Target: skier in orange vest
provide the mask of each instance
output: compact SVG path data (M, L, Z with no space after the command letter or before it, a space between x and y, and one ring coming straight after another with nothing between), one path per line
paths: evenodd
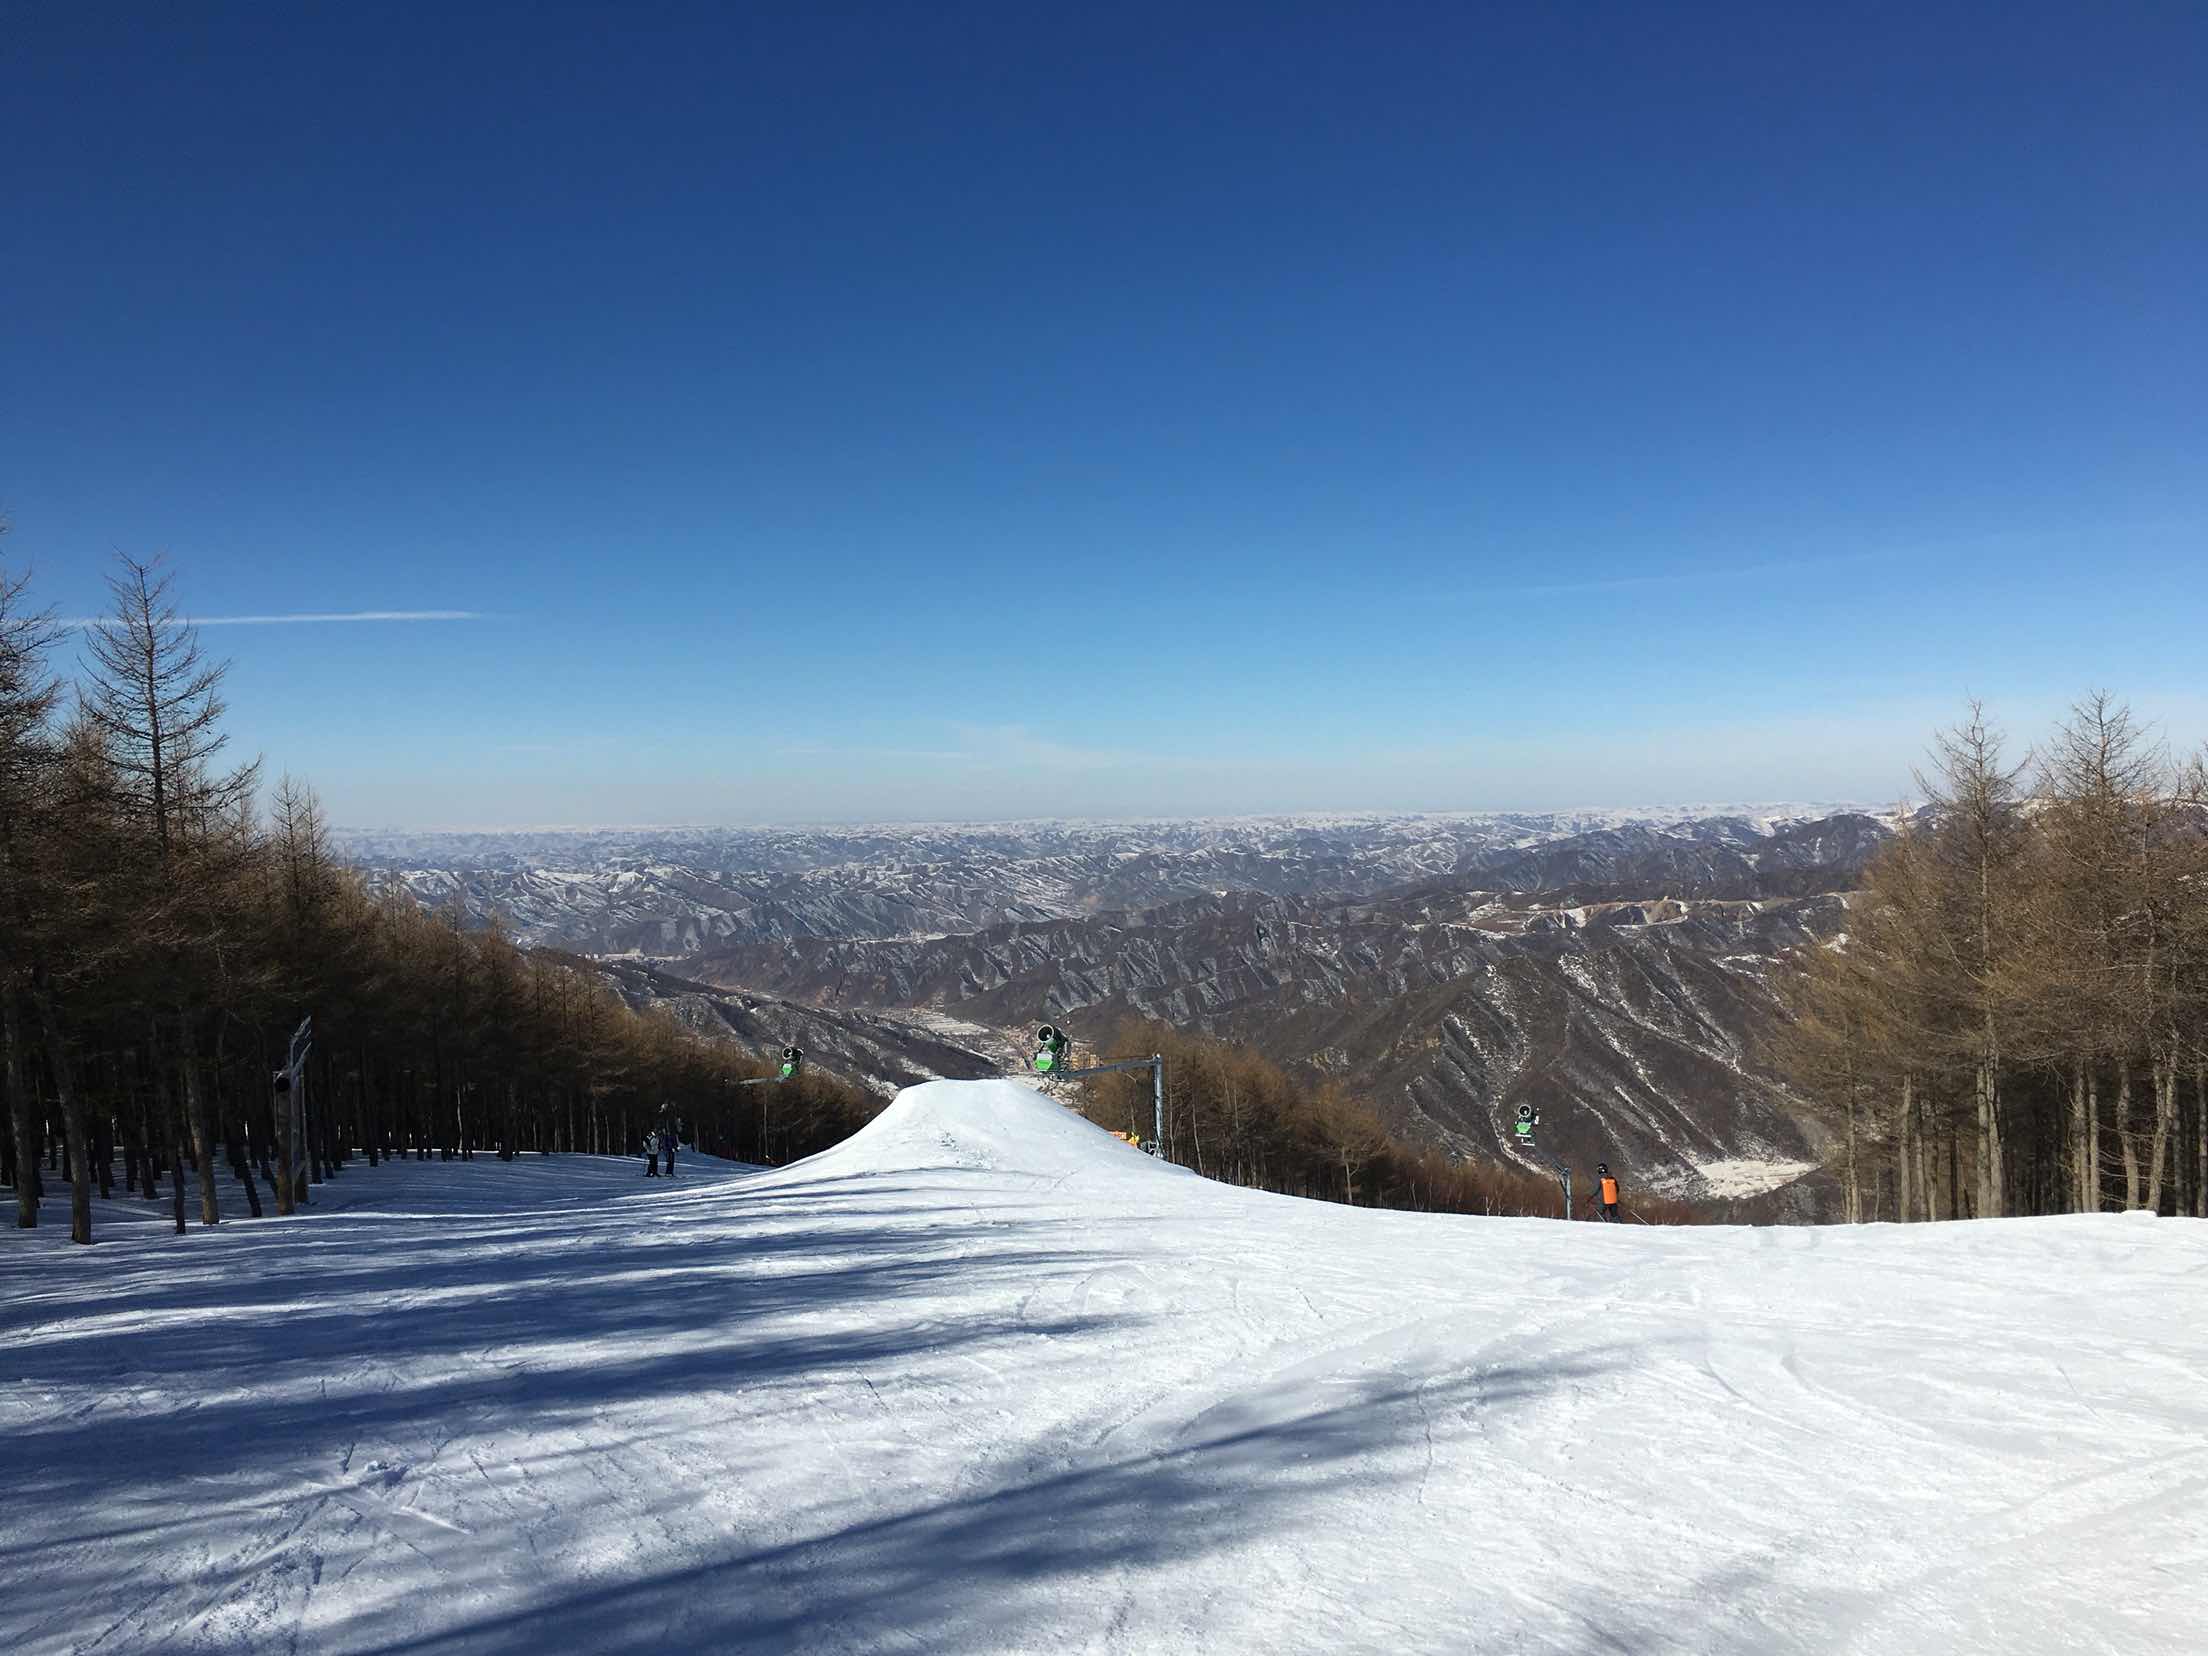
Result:
M1606 1163L1598 1163L1599 1194L1602 1216L1606 1222L1619 1222L1619 1195L1618 1182L1611 1174Z

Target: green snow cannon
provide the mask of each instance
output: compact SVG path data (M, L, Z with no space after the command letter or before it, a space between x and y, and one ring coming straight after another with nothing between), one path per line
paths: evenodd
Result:
M1063 1070L1070 1041L1064 1033L1053 1026L1046 1024L1038 1029L1036 1037L1038 1048L1032 1061L1035 1071L1045 1074L1053 1074Z

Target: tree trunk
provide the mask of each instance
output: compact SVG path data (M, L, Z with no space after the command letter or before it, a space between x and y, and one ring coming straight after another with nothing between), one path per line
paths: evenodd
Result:
M85 1246L93 1241L87 1124L83 1102L76 1086L71 1055L50 995L44 984L35 984L32 992L48 1054L49 1068L61 1110L72 1162L71 1201L71 1240Z
M1926 1222L1933 1217L1928 1203L1927 1168L1928 1153L1921 1120L1914 1098L1913 1078L1905 1078L1904 1087L1909 1140L1906 1199L1913 1221Z
M307 1106L303 1111L303 1146L307 1180L311 1185L325 1182L327 1172L322 1150L326 1117L334 1107L334 1089L328 1086L329 1066L326 1057L321 1065L323 1086L307 1089L303 1095ZM305 1086L306 1073L312 1064L312 1058L302 1067L300 1085Z
M2195 1076L2195 1121L2196 1145L2195 1212L2197 1217L2208 1218L2208 1067L2196 1061Z
M227 1154L234 1175L242 1184L247 1200L250 1217L263 1217L263 1209L244 1142L237 1127L232 1125L226 1139Z
M1904 1103L1909 1122L1911 1146L1911 1170L1914 1183L1911 1194L1912 1210L1920 1221L1931 1221L1936 1217L1931 1190L1930 1152L1921 1105L1915 1093L1913 1076L1904 1076Z
M1860 1223L1862 1218L1861 1190L1857 1151L1857 1115L1858 1103L1855 1085L1851 1075L1848 1086L1848 1100L1846 1134L1846 1177L1844 1197L1846 1219L1849 1224Z
M2004 1211L2003 1151L1998 1108L1998 1079L1994 1060L1990 1055L1982 1058L1977 1067L1974 1089L1977 1123L1977 1157L1976 1200L1978 1217L2000 1217Z
M173 1149L172 1164L173 1215L175 1235L186 1234L186 1200L183 1170L183 1143L181 1135L172 1123L171 1140Z
M1960 1219L1966 1216L1963 1204L1959 1148L1959 1135L1954 1122L1955 1110L1951 1099L1947 1111L1949 1120L1946 1137L1949 1213L1951 1219Z
M2074 1062L2070 1098L2072 1212L2085 1212L2093 1210L2088 1179L2088 1160L2086 1098L2086 1065L2082 1058Z
M369 1077L369 1055L365 1046L357 1049L356 1102L367 1163L372 1168L378 1165L379 1157L377 1112L371 1095Z
M2087 1201L2085 1211L2097 1213L2103 1210L2103 1196L2101 1158L2102 1123L2100 1110L2099 1075L2097 1065L2089 1065L2087 1084L2087 1142L2086 1179Z
M2174 1054L2169 1060L2157 1062L2154 1069L2155 1113L2148 1172L2146 1206L2152 1211L2159 1212L2161 1208L2168 1144L2177 1111L2177 1067Z
M39 1148L34 1127L31 1095L24 1076L21 1022L17 997L12 989L0 988L0 1041L4 1041L4 1082L13 1148L13 1162L18 1228L36 1227L40 1191Z
M2125 1211L2136 1210L2140 1204L2140 1171L2138 1151L2132 1120L2131 1064L2128 1057L2119 1063L2119 1084L2117 1102L2117 1122L2125 1176Z
M179 1022L179 1061L186 1104L186 1119L200 1187L201 1221L204 1226L214 1226L221 1221L213 1139L209 1127L207 1109L189 1016Z
M1896 1222L1907 1223L1911 1221L1911 1193L1909 1183L1909 1147L1906 1136L1906 1123L1897 1117L1892 1177L1894 1188Z

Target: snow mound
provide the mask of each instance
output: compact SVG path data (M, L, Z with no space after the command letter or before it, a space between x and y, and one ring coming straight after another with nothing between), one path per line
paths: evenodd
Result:
M921 1168L1017 1173L1063 1181L1077 1175L1102 1179L1185 1175L1185 1171L1159 1162L1028 1085L1009 1080L963 1081L937 1080L904 1089L875 1120L843 1142L799 1164L808 1173L850 1177L908 1172Z

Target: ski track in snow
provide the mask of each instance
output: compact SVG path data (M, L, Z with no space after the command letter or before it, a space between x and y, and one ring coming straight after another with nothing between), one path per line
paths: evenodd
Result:
M0 1515L0 1648L10 1652L1045 1651L2163 1652L2183 1644L2208 1551L2208 1346L2198 1298L2208 1225L2110 1216L1908 1228L1675 1230L1375 1213L1235 1191L1153 1163L1017 1083L930 1083L843 1146L788 1169L752 1172L689 1157L672 1184L606 1157L356 1166L316 1191L317 1213L174 1238L138 1203L101 1204L108 1241L77 1251L49 1226L0 1238L0 1428L16 1478Z

